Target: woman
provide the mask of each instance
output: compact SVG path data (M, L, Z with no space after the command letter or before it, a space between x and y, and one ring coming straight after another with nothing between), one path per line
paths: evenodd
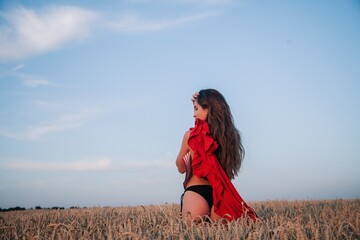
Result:
M208 215L212 221L214 221L224 218L231 220L244 216L244 214L255 220L257 217L254 211L245 203L232 184L230 180L236 176L241 166L242 161L244 157L244 149L241 143L240 135L234 124L233 118L229 107L224 97L217 90L211 89L206 89L194 94L192 99L194 107L195 126L185 133L182 143L176 162L179 173L186 173L184 184L185 191L182 196L181 209L183 218L189 221L193 220L198 221Z

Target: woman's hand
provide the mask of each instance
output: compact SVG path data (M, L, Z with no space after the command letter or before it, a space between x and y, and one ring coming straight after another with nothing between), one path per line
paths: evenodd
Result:
M186 167L187 169L190 164L190 162L191 156L190 151L183 157L184 162L185 162Z

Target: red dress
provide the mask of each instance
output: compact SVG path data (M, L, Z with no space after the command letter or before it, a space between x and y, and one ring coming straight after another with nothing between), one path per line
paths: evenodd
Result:
M197 118L195 122L195 127L190 129L191 130L190 135L187 143L194 152L192 163L192 174L193 174L200 178L207 178L213 189L214 210L216 214L229 220L233 220L242 217L244 213L249 216L251 219L256 220L258 215L246 204L234 187L229 178L221 166L215 154L215 151L219 145L217 143L210 134L208 123Z

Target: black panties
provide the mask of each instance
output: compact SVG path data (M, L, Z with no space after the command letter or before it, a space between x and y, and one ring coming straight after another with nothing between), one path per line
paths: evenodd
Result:
M181 197L181 210L182 212L183 202L183 198L186 191L192 191L199 194L200 195L206 200L209 206L209 208L210 210L213 204L212 186L210 185L195 185L187 187Z

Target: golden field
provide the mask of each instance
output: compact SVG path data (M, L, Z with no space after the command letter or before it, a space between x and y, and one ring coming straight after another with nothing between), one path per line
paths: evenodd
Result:
M4 212L0 212L0 239L115 239L360 239L360 199L345 200L340 199L336 200L278 201L249 202L262 220L255 223L248 219L241 219L225 224L204 222L189 227L179 218L179 204L169 204L154 206L120 207L114 208L107 207L57 210L31 210Z

